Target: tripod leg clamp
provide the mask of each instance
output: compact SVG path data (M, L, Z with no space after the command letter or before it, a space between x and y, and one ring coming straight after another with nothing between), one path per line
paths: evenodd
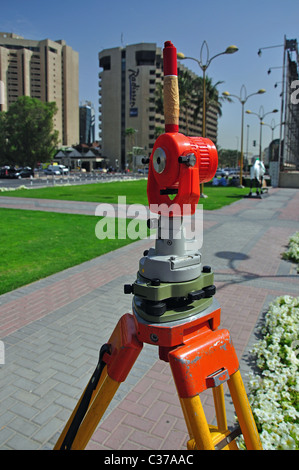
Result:
M215 331L205 331L199 334L185 344L169 352L169 361L179 394L180 398L188 398L196 395L211 387L217 386L229 379L229 377L239 369L239 362L228 330L224 329L220 329Z

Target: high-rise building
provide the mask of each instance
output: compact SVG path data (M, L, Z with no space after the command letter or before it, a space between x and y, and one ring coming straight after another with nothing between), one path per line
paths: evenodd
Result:
M95 113L94 108L91 102L88 101L80 104L79 113L80 137L80 144L92 144L95 140Z
M132 153L143 153L146 157L150 155L156 139L160 132L164 132L164 114L158 98L163 86L163 61L162 50L154 43L142 43L102 50L99 54L99 65L101 69L99 76L99 135L101 139L102 154L108 157L112 166L118 165L124 168L131 160ZM179 126L180 132L192 136L200 136L202 131L202 116L200 112L195 125L193 121L193 114L195 107L195 103L189 103L188 109L181 108ZM217 113L214 107L210 107L206 117L206 135L216 144L217 136ZM178 61L178 73L188 70L192 78L198 77Z
M12 33L0 32L0 79L2 86L2 98L0 102L0 111L7 111L10 105L19 97L24 95L37 98L44 102L56 102L58 111L54 118L54 126L59 132L59 137L61 145L70 145L79 143L79 90L78 67L78 53L66 44L64 40L53 41L49 39L39 41L27 39Z

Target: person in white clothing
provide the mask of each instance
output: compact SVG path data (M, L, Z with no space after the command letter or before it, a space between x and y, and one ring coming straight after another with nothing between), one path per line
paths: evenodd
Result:
M259 196L260 195L262 191L262 187L263 179L265 172L265 167L262 161L261 162L258 156L253 166L251 167L250 172L250 191L249 196L253 195L252 194L252 188L254 183L255 183L257 196Z

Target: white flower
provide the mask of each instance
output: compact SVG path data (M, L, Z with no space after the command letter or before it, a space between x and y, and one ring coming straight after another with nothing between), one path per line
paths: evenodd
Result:
M249 373L249 399L254 415L261 430L260 436L264 449L272 450L277 449L299 449L299 428L298 424L299 414L294 405L298 401L299 385L299 360L298 347L299 341L298 337L299 329L299 297L295 298L287 295L275 299L269 306L265 319L265 323L261 331L264 338L254 345L251 352L256 358L256 363L261 371L260 375Z

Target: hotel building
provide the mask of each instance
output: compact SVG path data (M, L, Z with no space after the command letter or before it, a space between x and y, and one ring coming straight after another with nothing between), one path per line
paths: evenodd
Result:
M111 165L124 169L131 160L130 152L141 153L146 156L150 155L159 131L164 133L164 115L157 105L157 91L163 87L163 59L162 50L154 43L141 43L102 50L99 54L99 65L101 69L99 76L99 136L101 140L102 154L109 159ZM193 124L193 113L195 104L191 103L187 113L181 108L179 127L181 133L192 136L200 136L202 131L202 115L199 113L197 124ZM206 119L206 135L216 144L217 138L217 111L213 108L209 108ZM178 62L178 72L189 69ZM195 78L195 74L189 70L190 75Z

